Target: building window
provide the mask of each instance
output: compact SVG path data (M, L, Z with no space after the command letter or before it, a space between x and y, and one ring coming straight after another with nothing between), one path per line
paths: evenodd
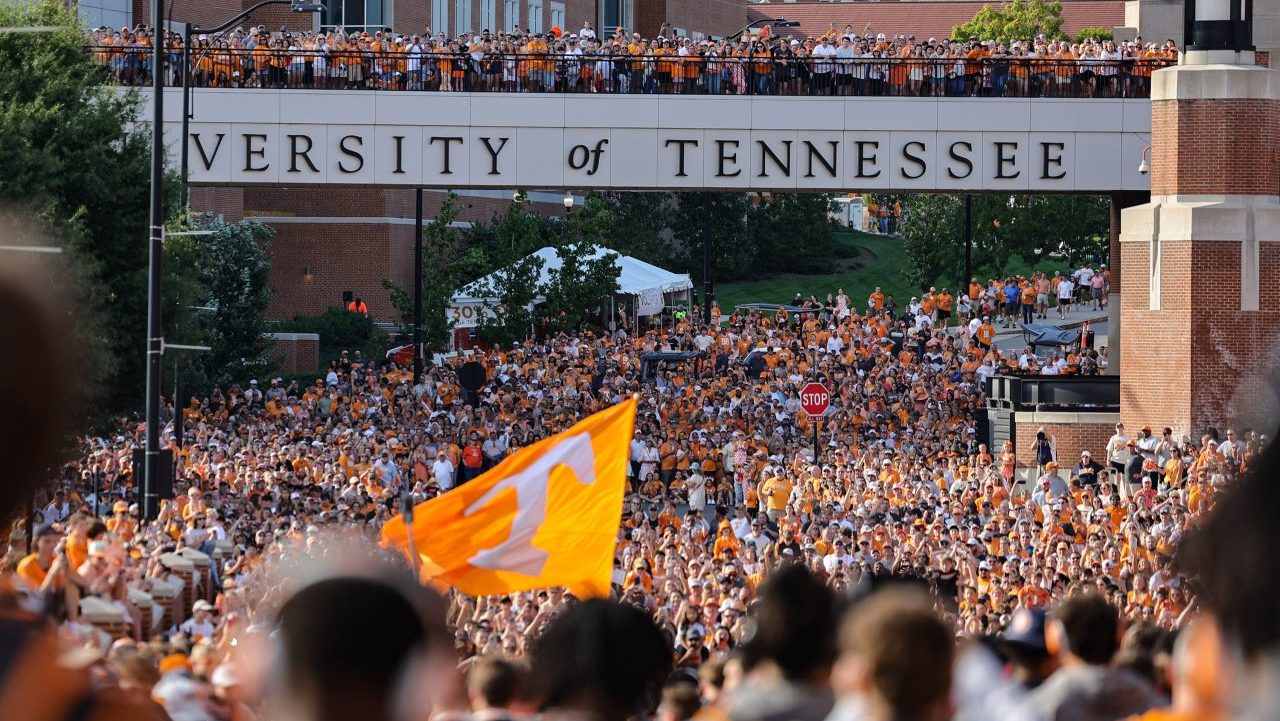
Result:
M509 32L514 32L519 29L521 5L520 0L504 0L504 31Z
M598 0L597 10L598 22L597 32L600 38L607 37L613 34L618 27L634 30L633 13L633 0Z
M480 26L481 30L487 30L492 32L497 30L496 9L496 0L480 0Z
M324 8L320 17L321 28L327 30L340 27L350 30L381 29L388 24L384 8L384 0L325 0L322 4Z
M431 0L431 26L434 32L448 34L449 12L449 0Z
M528 14L527 25L531 33L543 33L543 7L542 0L529 0L528 7Z
M471 32L471 0L455 0L455 36Z
M552 25L561 28L567 34L569 29L566 23L566 9L564 3L554 1L550 3L550 21Z

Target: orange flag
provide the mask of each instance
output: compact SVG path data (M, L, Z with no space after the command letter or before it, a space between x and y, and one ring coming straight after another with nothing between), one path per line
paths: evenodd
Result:
M394 517L382 527L382 545L410 554L410 533L424 580L451 586L476 597L564 585L578 596L605 596L609 595L636 405L632 398L579 422L568 430L517 451L485 474L439 497L415 506L412 526L407 529L403 516Z

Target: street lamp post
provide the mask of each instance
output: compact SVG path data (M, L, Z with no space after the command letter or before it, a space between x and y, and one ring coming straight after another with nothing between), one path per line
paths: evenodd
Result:
M188 176L189 168L189 122L192 114L191 107L191 62L190 47L192 35L196 33L219 33L231 28L257 10L268 5L289 4L292 11L297 13L320 12L325 7L318 3L307 3L294 0L263 0L216 27L210 28L201 28L189 23L183 24L182 69L183 106L182 127L182 144L180 154L181 167L180 173L183 182L184 203L189 204Z
M152 0L152 25L159 36L153 41L152 154L151 162L147 297L147 361L145 389L145 427L142 512L145 519L154 518L155 509L150 505L160 459L160 434L159 429L162 359L164 348L161 311L164 208L164 119L163 108L165 69L168 52L163 36L165 25L164 0ZM219 32L230 27L262 6L273 4L291 4L295 12L315 12L324 8L320 5L289 0L263 0L212 31ZM184 150L188 143L190 81L189 62L182 70L184 101L181 144ZM182 173L184 188L187 180L186 153ZM184 47L189 45L190 29L184 31ZM189 50L184 50L184 59L189 59Z

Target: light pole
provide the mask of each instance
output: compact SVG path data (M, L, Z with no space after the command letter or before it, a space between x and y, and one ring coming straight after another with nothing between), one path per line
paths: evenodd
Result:
M164 0L152 0L152 25L158 36L153 42L152 144L147 293L147 361L145 389L145 427L142 510L144 519L154 518L149 502L160 459L159 429L162 358L164 348L161 305L162 289L164 205L164 123L163 104L165 67L168 51L163 36L165 25ZM187 178L187 156L190 84L189 57L190 25L184 29L183 108L181 144L182 148L184 195ZM316 12L324 8L320 5L289 0L263 0L212 31L219 32L235 24L260 7L271 4L290 4L296 12Z
M423 365L423 347L421 331L422 327L422 293L423 275L422 271L423 255L423 192L421 187L415 189L415 204L414 269L414 323L412 339L414 349L413 366L413 384L416 393L421 380ZM406 515L406 519L410 519L411 515Z
M566 216L571 212L575 204L575 199L571 193L566 193L562 201L562 203L566 211Z
M213 28L201 28L189 23L183 24L182 69L183 107L182 125L181 166L180 173L183 185L184 204L189 204L188 172L189 168L189 122L192 114L191 107L191 63L190 48L191 38L194 33L218 33L230 28L261 7L277 4L289 4L293 13L321 12L325 7L318 3L307 3L294 0L263 0L227 21Z

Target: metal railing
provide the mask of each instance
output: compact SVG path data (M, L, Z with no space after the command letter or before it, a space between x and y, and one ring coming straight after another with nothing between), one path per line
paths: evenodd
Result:
M1172 63L1148 60L1046 60L1031 58L982 59L942 58L740 57L608 54L455 54L354 51L301 51L207 47L192 49L191 74L193 87L462 92L501 92L888 97L984 97L1149 98L1151 73ZM147 48L89 46L88 51L108 68L115 81L125 85L149 84L152 62ZM170 53L167 84L181 86L181 53Z

